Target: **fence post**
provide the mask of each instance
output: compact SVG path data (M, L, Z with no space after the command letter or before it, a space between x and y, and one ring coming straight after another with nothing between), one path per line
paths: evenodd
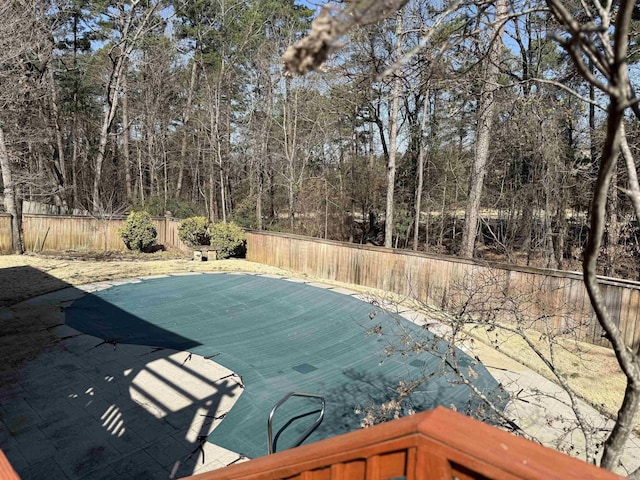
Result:
M166 211L165 213L164 220L164 241L165 247L168 246L169 240L168 235L169 227L169 223L172 217L172 213L170 211ZM175 245L171 245L172 248Z
M9 217L9 229L10 237L11 253L13 254L15 253L14 232L14 228L13 215L8 213Z

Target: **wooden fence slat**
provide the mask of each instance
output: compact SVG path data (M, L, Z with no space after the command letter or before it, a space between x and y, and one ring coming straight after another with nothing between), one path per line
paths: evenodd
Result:
M636 351L640 343L640 327L638 324L640 321L640 291L635 290L630 292L628 308L628 321L630 325L629 334L626 340L627 345L630 345L634 352Z
M12 245L11 222L11 215L4 213L0 213L0 254L7 254L12 252Z

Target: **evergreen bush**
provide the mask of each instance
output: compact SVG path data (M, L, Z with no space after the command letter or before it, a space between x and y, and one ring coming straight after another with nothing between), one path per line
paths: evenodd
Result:
M156 244L157 238L157 231L149 213L145 211L131 211L128 216L124 224L118 229L117 233L123 240L129 250L135 250L141 252L146 251L151 247Z
M208 219L202 216L193 217L187 218L181 221L178 227L178 233L179 239L187 245L192 247L211 244L211 239L209 229L209 223Z
M221 222L219 223L213 223L209 225L209 229L211 244L218 248L218 258L222 259L234 256L243 256L245 252L246 235L243 229L234 222L225 223Z

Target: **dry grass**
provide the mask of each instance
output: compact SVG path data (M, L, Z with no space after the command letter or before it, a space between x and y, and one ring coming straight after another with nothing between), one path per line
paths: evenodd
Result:
M526 334L530 341L549 359L553 353L553 364L558 372L576 392L579 396L599 410L609 416L615 415L623 399L626 381L612 350L610 349L568 339L556 339L552 351L548 338L536 331L526 330ZM488 332L483 328L476 328L470 331L473 337L509 356L552 381L559 382L551 371L519 335L502 330L498 327Z
M59 256L11 255L0 256L0 307L10 305L29 298L63 288L70 285L75 286L94 282L124 278L184 272L237 271L282 275L291 273L277 268L238 259L233 259L205 262L197 262L184 258L167 258L166 254L158 253L156 254L120 254L105 261L103 255L82 260L76 255Z

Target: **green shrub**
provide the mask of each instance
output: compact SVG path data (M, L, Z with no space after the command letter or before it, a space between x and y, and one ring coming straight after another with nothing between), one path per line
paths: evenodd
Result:
M157 236L157 231L149 213L145 211L136 212L131 210L124 224L118 229L117 233L123 240L129 250L146 251L152 246L156 244Z
M239 226L233 222L225 223L221 222L219 223L212 223L209 227L209 231L211 240L211 244L219 248L218 254L218 258L227 258L231 256L244 256L246 237L244 230Z
M178 233L179 239L187 245L193 247L201 245L210 245L209 221L204 217L199 216L187 218L181 221L178 227Z

